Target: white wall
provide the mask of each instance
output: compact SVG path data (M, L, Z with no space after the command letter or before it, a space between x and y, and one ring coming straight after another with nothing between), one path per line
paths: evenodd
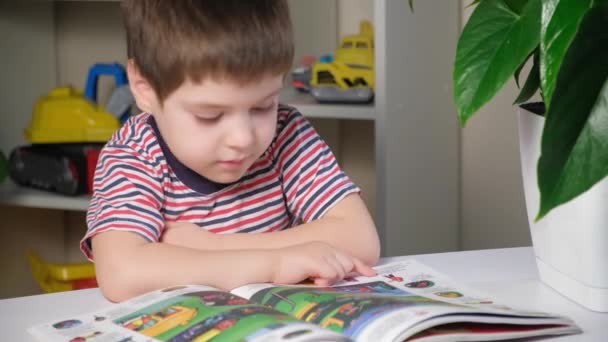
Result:
M52 13L52 3L44 2L10 3L0 1L0 74L4 80L10 80L10 82L0 82L0 127L18 126L25 128L30 122L33 104L41 94L46 93L55 83L56 79L54 47L55 43L53 31L54 19ZM24 130L5 131L0 136L0 149L7 154L16 146L25 144Z
M84 89L88 71L93 63L111 63L116 62L126 65L127 58L126 51L126 39L120 11L119 3L109 3L55 2L55 29L57 64L57 84L62 85L69 84L79 89ZM99 79L98 88L98 102L105 104L115 86L115 80L109 76L104 76Z
M341 35L354 34L359 31L359 25L361 20L367 20L373 23L374 17L374 2L367 0L338 0L338 5L339 9L338 14L338 33Z

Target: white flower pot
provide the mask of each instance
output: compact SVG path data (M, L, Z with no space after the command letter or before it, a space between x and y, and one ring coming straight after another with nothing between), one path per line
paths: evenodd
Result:
M538 212L540 195L537 180L537 163L540 156L540 142L545 118L520 108L518 114L520 151L526 204L534 251L541 280L560 293L583 306L594 311L608 312L608 181L604 179L582 195L556 208L538 222L533 222Z

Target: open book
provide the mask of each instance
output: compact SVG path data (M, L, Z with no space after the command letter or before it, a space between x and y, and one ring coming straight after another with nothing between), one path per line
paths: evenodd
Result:
M119 304L114 304L101 311L68 318L32 327L27 331L44 341L197 341L299 341L483 341L535 336L579 333L580 329L568 318L543 313L518 310L496 303L492 299L469 288L456 284L449 278L414 260L406 260L377 267L378 276L349 278L333 286L252 284L227 292L204 286L177 286L149 293Z

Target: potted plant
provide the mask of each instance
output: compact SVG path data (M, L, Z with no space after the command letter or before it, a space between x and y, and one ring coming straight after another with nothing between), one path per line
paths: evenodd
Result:
M460 121L463 127L476 112L496 95L513 75L519 86L519 75L526 62L531 64L530 72L514 103L520 105L519 114L520 147L526 204L537 263L542 281L573 300L593 310L608 312L608 184L605 178L608 173L608 0L474 0L475 7L459 38L454 67L454 95ZM535 104L522 104L538 93L543 101Z

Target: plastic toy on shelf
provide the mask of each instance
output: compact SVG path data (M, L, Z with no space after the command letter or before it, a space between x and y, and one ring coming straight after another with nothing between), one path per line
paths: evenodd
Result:
M90 67L84 93L70 86L54 88L48 94L37 101L34 109L30 126L25 130L26 136L31 143L38 144L106 142L120 126L119 119L128 114L132 101L128 98L123 99L124 104L118 105L112 104L119 112L114 114L106 110L97 103L97 86L100 75L109 75L114 77L117 89L124 89L127 85L127 77L123 66L117 63L108 64L98 63Z
M297 67L293 69L291 73L292 79L292 86L297 90L303 92L310 92L310 82L313 64L317 61L315 57L311 55L306 55L301 58L300 64Z
M12 180L18 185L73 196L87 193L92 194L93 175L99 154L103 144L35 144L27 146L21 146L13 149L9 158L9 174Z
M311 86L310 93L318 102L327 103L368 103L373 101L375 76L374 65L374 50L373 31L371 23L367 21L361 21L359 34L343 37L332 61L321 61L313 65L310 82Z
M97 86L99 77L104 75L108 75L113 77L115 81L117 87L119 87L127 84L128 80L125 69L121 64L117 63L98 63L90 67L87 77L85 89L85 97L89 98L92 102L97 102L97 92L98 94Z
M97 103L97 87L99 76L108 75L114 78L116 87L105 106L106 111L110 113L123 123L130 117L131 108L135 105L135 101L128 85L128 80L125 68L120 63L113 63L107 64L103 63L99 63L92 66L89 70L85 91L85 96L92 101Z
M37 101L32 117L31 124L25 131L26 138L33 144L76 143L106 142L111 136L120 126L119 121L113 116L94 103L84 97L82 92L70 86L54 88L48 94Z
M107 64L97 63L89 69L85 92L69 86L55 88L36 102L29 127L25 128L25 134L31 145L15 147L10 153L8 169L10 177L19 185L67 195L80 195L92 191L92 180L99 152L103 145L121 125L119 119L124 120L130 116L130 110L134 102L128 88L126 72L123 66L117 63ZM114 113L109 112L97 103L97 87L99 76L108 75L114 77L117 87L115 93L110 99Z
M48 293L74 290L98 287L95 275L94 265L90 263L58 264L44 262L37 253L33 251L28 251L27 256L33 277L43 291Z

